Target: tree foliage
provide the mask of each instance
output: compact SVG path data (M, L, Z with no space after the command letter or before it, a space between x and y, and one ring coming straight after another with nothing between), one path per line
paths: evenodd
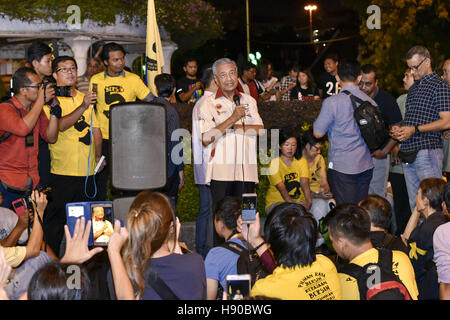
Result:
M77 5L81 12L81 24L86 19L90 19L102 26L116 24L116 15L119 15L122 22L130 24L139 24L146 23L147 13L147 0L69 0L20 0L16 1L0 0L0 15L9 17L11 19L19 19L23 21L33 21L42 20L48 22L65 22L72 13L65 12L70 5ZM156 13L158 22L172 35L179 37L196 35L195 42L199 44L222 35L221 15L213 6L202 0L155 0Z
M440 68L445 57L450 51L450 44L448 37L450 30L449 16L450 4L448 0L342 0L343 4L356 10L361 17L360 34L363 40L360 47L361 64L369 63L373 64L379 69L381 76L379 81L384 88L393 92L399 92L402 85L401 79L406 68L405 56L407 51L414 45L422 45L428 48L431 54L434 68ZM378 5L381 10L381 29L369 30L366 21L370 15L366 12L368 5Z

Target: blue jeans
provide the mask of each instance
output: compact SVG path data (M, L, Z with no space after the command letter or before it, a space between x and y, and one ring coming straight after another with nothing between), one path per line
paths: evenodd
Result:
M208 252L213 246L213 230L214 226L213 219L212 200L210 187L206 185L199 185L199 196L200 200L199 206L200 206L196 221L196 251L205 258Z
M358 203L367 197L370 183L371 179L372 179L373 169L370 169L358 174L348 174L342 173L332 169L328 169L328 179L333 196L336 201L336 205L344 203L352 203L358 205Z
M442 178L443 154L443 149L423 149L418 152L416 159L413 163L402 163L403 170L408 193L410 207L412 212L415 207L415 198L418 191L418 188L421 181L427 178Z

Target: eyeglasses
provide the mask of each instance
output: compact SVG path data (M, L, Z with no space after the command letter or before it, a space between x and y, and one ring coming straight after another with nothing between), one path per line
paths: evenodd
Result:
M427 58L426 56L420 63L416 66L409 67L410 70L413 70L417 71L418 69L421 65Z
M72 73L76 71L78 69L75 67L63 67L57 70L56 71L56 72L60 72L60 71L64 73L69 73L69 71Z
M321 152L321 150L322 146L319 146L319 147L315 145L311 146L311 150L312 149L314 148L316 151Z
M372 82L368 82L360 81L359 84L360 87L366 86L368 87L372 85L373 84Z
M233 78L237 76L237 72L235 71L231 71L228 73L222 73L217 76L222 80L224 80L228 77L229 77Z
M40 83L35 85L31 85L23 86L25 88L33 88L38 89L42 86L42 82Z

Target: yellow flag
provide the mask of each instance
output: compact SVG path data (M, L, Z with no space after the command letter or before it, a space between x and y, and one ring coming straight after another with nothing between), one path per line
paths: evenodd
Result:
M161 42L159 31L156 18L155 7L154 0L148 0L147 30L146 41L146 73L147 85L151 90L154 95L157 95L156 86L155 88L154 79L158 74L162 73L162 68L164 65L164 59Z

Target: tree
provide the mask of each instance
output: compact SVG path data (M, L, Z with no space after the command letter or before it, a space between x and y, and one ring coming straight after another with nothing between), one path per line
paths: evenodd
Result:
M450 52L450 43L447 38L450 31L449 15L450 3L444 0L343 0L343 4L356 10L361 17L360 34L363 40L360 46L361 64L370 63L379 68L381 86L392 92L398 93L401 89L403 74L407 66L405 60L406 53L413 45L422 45L428 48L431 54L434 69L440 68L445 58L444 56ZM372 15L367 13L367 8L371 5L376 5L380 8L381 18L381 29L368 29L366 20Z
M113 25L116 21L116 15L120 15L121 22L139 24L146 23L147 13L147 0L81 0L73 1L49 0L19 0L17 1L0 1L0 15L12 19L19 19L23 21L30 21L43 20L47 22L65 22L71 14L65 11L72 4L78 5L81 12L81 23L86 19L90 19L101 25ZM221 15L213 6L202 0L155 0L156 13L158 21L171 35L173 39L182 39L186 37L191 37L190 45L199 45L210 39L220 37L223 33L221 21Z

